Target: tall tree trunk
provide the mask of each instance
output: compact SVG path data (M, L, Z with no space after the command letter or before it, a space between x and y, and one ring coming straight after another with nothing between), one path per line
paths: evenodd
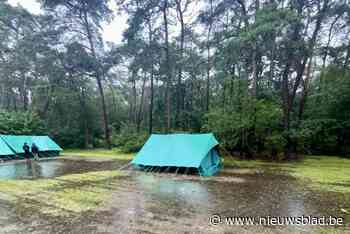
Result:
M84 148L86 148L86 150L89 146L89 141L90 137L88 121L87 116L86 98L86 95L85 90L83 87L81 90L81 95L79 95L80 99L81 110L84 114L83 113L84 135Z
M137 133L141 132L140 131L140 128L142 119L142 115L144 99L145 88L146 78L146 74L144 74L144 76L142 86L141 96L139 108L137 116Z
M154 61L153 52L151 52L151 63L150 82L150 95L149 114L149 134L152 134L153 132L153 115L154 89ZM152 25L150 20L150 18L148 22L149 30L149 45L151 49L152 47L153 42L152 29Z
M212 17L213 11L213 2L214 1L210 0L210 16L208 29L207 36L207 69L206 88L206 107L205 109L207 113L209 112L210 102L210 73L211 69L210 52L210 41L212 26L213 21Z
M96 79L101 100L103 116L103 120L105 135L105 139L108 149L111 149L111 143L109 127L107 110L104 93L102 82L102 73L100 70L100 65L95 66L95 77ZM93 37L91 31L89 21L88 23L88 18L86 10L83 10L83 18L87 36L88 38L91 53L96 62L98 59L95 50L95 46L93 41Z
M26 111L28 110L28 101L27 90L26 77L23 70L22 72L21 70L21 74L22 84L21 84L19 89L22 103L23 105L23 110Z
M256 48L257 50L256 42L254 42L253 45L252 62L252 97L255 98L257 97L257 73L258 75L257 68L257 55Z
M170 99L171 93L170 94L171 90L170 91L171 85L171 78L170 61L169 42L168 23L167 13L168 7L168 0L165 0L164 3L163 10L162 8L163 14L164 25L165 31L165 43L166 63L167 75L166 94L166 133L170 133L171 123L171 114L170 103L171 97Z
M182 117L183 105L184 99L183 101L184 96L182 93L182 89L181 85L182 81L182 76L183 56L184 45L185 33L185 25L183 17L183 12L181 4L182 0L176 0L176 5L178 16L178 18L180 22L181 29L180 42L180 61L178 73L177 90L177 102L175 118L176 127L181 127L182 125L183 118Z
M252 59L252 94L253 98L256 98L257 96L257 81L258 77L257 58L257 38L255 38L255 39L252 46L253 51L251 61ZM256 14L260 7L260 3L259 0L255 0L255 22L256 20ZM247 28L249 25L246 25ZM248 22L246 23L248 24Z
M312 60L313 62L312 55L309 60L308 67L307 66L306 76L302 83L302 90L300 102L299 106L298 117L298 122L297 127L299 127L301 123L305 107L306 101L307 99L309 86L309 82L311 78L311 72Z
M311 38L307 46L307 50L299 63L297 63L297 74L291 92L289 88L289 76L291 64L293 60L294 56L293 52L293 48L289 48L287 53L287 64L283 72L282 79L282 92L284 120L284 129L286 134L286 138L287 144L285 150L285 159L291 159L291 154L294 148L295 148L291 141L290 133L290 129L291 113L297 91L300 85L305 69L308 59L312 56L316 40L321 27L322 22L324 18L328 5L329 0L324 0L322 7L317 15L315 27ZM293 42L300 40L300 23L296 23L293 33L292 38ZM301 15L304 2L302 1L298 1L297 4L298 15Z
M132 92L131 109L130 115L131 117L132 123L136 125L137 121L137 98L136 81L135 76L134 74L131 83L132 81Z

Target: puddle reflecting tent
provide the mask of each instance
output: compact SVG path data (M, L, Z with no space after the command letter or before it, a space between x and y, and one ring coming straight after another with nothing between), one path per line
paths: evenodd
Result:
M46 136L37 136L15 135L0 135L1 141L4 142L13 153L14 155L19 156L20 156L24 154L23 147L24 143L26 143L30 146L34 143L36 144L39 149L39 154L41 157L46 156L55 156L59 155L60 151L62 151L62 148L53 141L50 137Z
M187 169L195 168L201 176L212 176L220 170L221 166L221 160L216 149L218 142L213 134L168 134L166 135L152 134L140 151L132 161L131 163L140 168L149 167Z

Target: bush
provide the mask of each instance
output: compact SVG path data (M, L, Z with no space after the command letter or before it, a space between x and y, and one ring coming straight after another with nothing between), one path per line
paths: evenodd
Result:
M1 134L25 135L32 135L47 134L47 132L43 122L39 117L38 115L32 112L14 112L0 111L0 130Z
M220 141L221 145L231 152L236 151L242 151L251 154L258 152L268 151L271 155L275 155L283 150L285 143L284 139L282 135L282 130L280 125L281 121L282 112L279 106L272 102L264 100L257 101L251 100L246 100L247 104L244 104L241 110L233 111L218 109L211 111L207 116L207 122L204 127L204 130L212 132L217 136Z
M124 126L119 134L113 136L113 137L112 141L114 146L120 148L121 151L127 153L131 153L139 151L147 140L149 136L148 134L144 133L138 133L130 131L130 129L136 129L131 126Z
M324 153L329 154L341 153L339 148L341 145L338 139L341 131L346 129L341 125L334 119L313 119L303 121L299 129L292 132L293 141L297 143L298 148L296 149L300 152L318 154Z

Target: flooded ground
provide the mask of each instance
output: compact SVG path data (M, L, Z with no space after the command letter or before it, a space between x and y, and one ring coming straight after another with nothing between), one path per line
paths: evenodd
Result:
M93 160L95 159L78 160L75 158L52 158L50 159L43 159L39 161L28 161L24 160L16 162L10 162L0 166L0 179L30 179L51 178L69 174L81 173L93 171L106 170L115 170L122 162L115 161L109 160Z
M9 163L0 167L0 196L0 219L1 233L167 233L311 233L350 233L349 215L341 210L350 208L350 193L324 192L312 190L308 185L278 170L226 168L218 176L207 178L193 176L166 174L154 174L128 170L124 170L118 174L113 173L127 162L112 160L103 161L95 160L79 160L72 158L67 158L28 163ZM265 217L283 216L331 216L344 218L344 225L335 227L325 227L306 225L276 226L250 225L229 225L222 223L214 226L209 223L209 219L214 213L223 217L238 216ZM26 189L13 188L19 184L33 191L26 193Z

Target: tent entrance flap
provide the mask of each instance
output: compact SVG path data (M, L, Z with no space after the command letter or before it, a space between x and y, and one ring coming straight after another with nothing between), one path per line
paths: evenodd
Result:
M152 134L150 137L131 163L137 167L145 167L143 166L151 167L178 168L177 172L182 171L186 172L188 168L195 168L202 176L210 176L215 174L221 169L221 160L215 148L218 144L218 143L213 134L166 134L168 135Z

